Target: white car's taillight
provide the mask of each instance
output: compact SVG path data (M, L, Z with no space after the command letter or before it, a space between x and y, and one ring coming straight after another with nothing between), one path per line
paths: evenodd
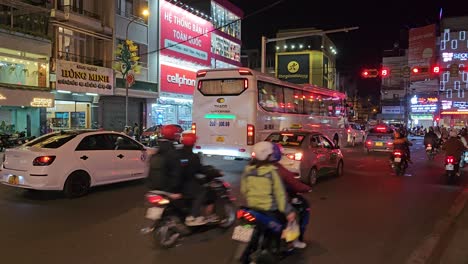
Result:
M57 156L38 156L40 157L36 157L33 161L33 166L47 166L51 165L54 161L56 157Z
M292 160L301 161L303 157L303 153L297 152L299 153L291 154L287 154L287 158L291 159Z

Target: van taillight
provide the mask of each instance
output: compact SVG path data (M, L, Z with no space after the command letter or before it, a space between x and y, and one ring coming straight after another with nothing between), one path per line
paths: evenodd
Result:
M251 71L244 69L239 69L239 74L242 75L252 75Z
M255 135L255 129L254 125L248 124L247 127L247 145L254 145L255 141L254 139Z
M198 81L197 88L199 90L201 90L202 86L202 81Z
M196 134L196 123L192 123L191 129L193 134Z
M247 89L248 87L248 79L244 79L244 89Z
M202 77L206 76L207 72L208 71L198 71L197 73L197 77Z

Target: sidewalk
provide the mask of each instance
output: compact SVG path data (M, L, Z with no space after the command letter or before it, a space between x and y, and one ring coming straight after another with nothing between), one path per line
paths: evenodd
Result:
M437 259L432 263L449 264L468 264L468 206L466 206L461 213L456 219L449 232L449 236L445 245L444 244L445 248L442 253L439 259Z

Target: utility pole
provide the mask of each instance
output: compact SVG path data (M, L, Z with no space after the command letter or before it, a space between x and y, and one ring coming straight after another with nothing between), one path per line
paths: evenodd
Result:
M266 44L272 42L297 38L312 36L318 35L322 35L340 32L347 32L353 30L359 29L359 27L351 27L347 28L330 30L322 31L324 30L318 30L314 32L292 36L277 38L275 38L269 39L264 36L262 36L261 43L261 72L264 73L266 72Z

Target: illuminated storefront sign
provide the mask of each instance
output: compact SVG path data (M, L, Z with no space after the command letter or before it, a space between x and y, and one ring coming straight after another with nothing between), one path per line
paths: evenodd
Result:
M56 73L57 77L57 90L62 90L83 93L93 93L107 95L113 95L113 69L96 66L77 63L68 61L58 60Z
M45 107L49 108L53 106L53 102L54 100L50 98L36 98L36 97L31 101L30 106L37 107Z
M437 106L438 98L434 97L429 97L427 98L415 96L411 98L411 112L416 113L432 113L436 111L437 110Z
M180 94L193 95L193 93L195 86L196 72L178 68L170 66L163 64L161 64L161 92Z
M382 106L382 114L400 114L404 112L403 109L403 107L399 106Z
M160 11L161 47L163 47L160 54L164 55L181 58L185 60L209 66L211 63L211 32L213 28L212 24L208 21L201 18L183 9L165 1L162 1L160 5L161 10Z
M2 94L0 94L0 100L6 100L7 98Z

